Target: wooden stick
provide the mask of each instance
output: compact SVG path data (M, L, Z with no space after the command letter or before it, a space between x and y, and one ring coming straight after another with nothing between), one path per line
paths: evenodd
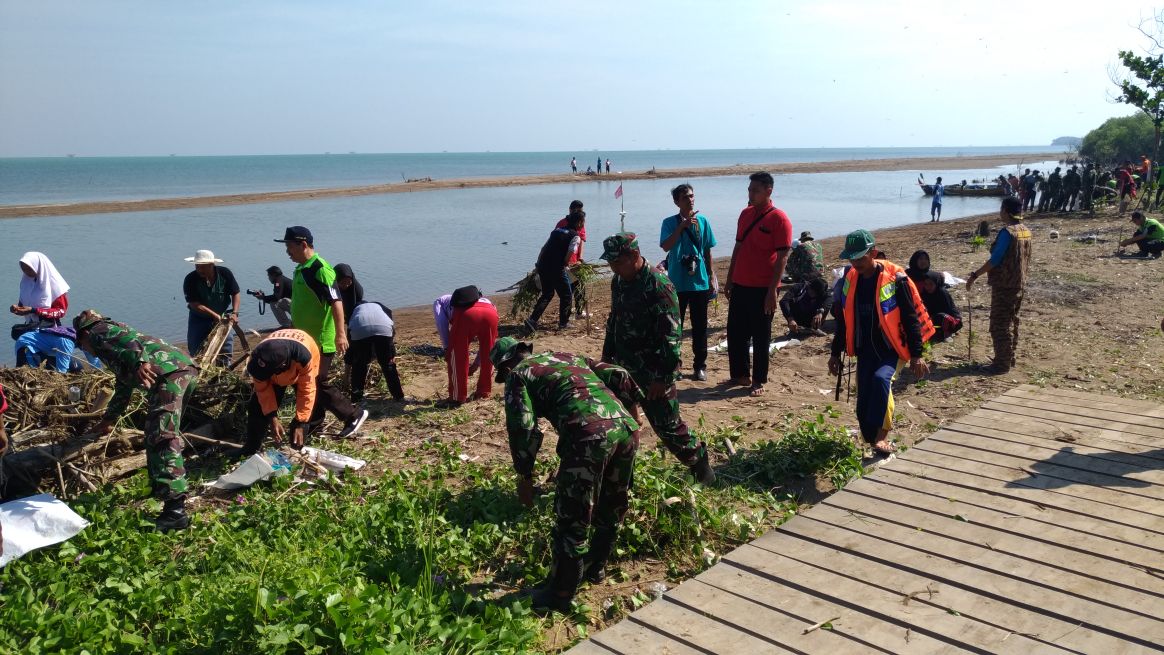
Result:
M62 468L60 461L58 460L55 464L59 482L61 489L62 494L62 498L67 498L67 490L65 484Z
M195 433L187 432L181 436L203 443L234 448L242 448L241 444L225 441L203 436Z
M732 442L730 438L724 436L724 441L726 449L728 450L729 456L735 456L737 452L735 447Z
M83 486L90 492L96 492L97 488L85 475L80 469L70 463L66 463L65 467L69 470L71 475Z

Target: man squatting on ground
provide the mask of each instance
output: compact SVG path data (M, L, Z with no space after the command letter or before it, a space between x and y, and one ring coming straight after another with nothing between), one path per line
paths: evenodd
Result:
M1019 333L1019 315L1032 252L1031 233L1022 222L1021 203L1012 197L1002 199L1000 217L1005 223L991 247L991 256L989 260L969 275L967 281L968 293L977 278L986 272L991 290L990 330L994 352L993 363L988 367L988 371L995 374L1005 374L1016 364L1015 354Z
M625 367L646 396L641 404L643 412L659 438L681 463L689 467L697 481L707 485L715 481L715 475L709 464L705 445L690 433L680 414L676 387L680 363L680 331L677 294L667 277L653 268L641 255L635 233L618 233L604 240L601 258L607 260L613 273L611 284L612 301L606 329L602 360Z
M694 210L694 192L691 184L681 184L671 190L673 201L679 209L679 213L664 219L661 226L660 247L667 252L667 273L677 293L679 308L679 322L681 331L687 308L691 308L691 347L693 355L692 378L699 381L706 381L708 305L713 293L711 286L712 274L711 250L717 243L707 218Z
M894 376L903 362L908 361L912 373L921 379L930 371L922 356L923 343L934 334L934 329L916 287L903 268L889 261L875 259L873 234L865 230L857 230L847 236L841 259L849 259L851 266L844 276L840 302L841 314L834 337L828 367L831 374L839 375L842 369L841 352L857 359L857 394L856 413L862 436L878 454L888 454L894 451L888 434L892 427L894 404L891 387Z
M1138 255L1145 258L1150 255L1155 258L1159 258L1164 251L1164 227L1157 219L1146 218L1142 211L1132 211L1131 220L1137 229L1130 238L1124 240L1119 243L1120 248L1135 244L1138 249Z
M98 435L109 434L128 406L135 388L140 388L146 393L148 405L144 436L148 472L155 497L164 501L164 508L155 521L159 530L185 529L190 523L185 506L187 490L180 425L184 404L197 382L198 371L190 357L177 348L155 338L142 334L123 324L104 318L93 310L86 310L73 319L79 347L100 359L115 376L115 389L104 416L93 430Z
M644 397L626 369L561 351L532 355L532 344L504 336L494 344L489 356L497 371L497 382L503 381L508 438L514 466L520 477L518 484L519 501L526 506L532 506L534 465L543 440L537 418L546 418L558 434L557 452L560 458L555 499L556 522L552 534L553 565L546 584L533 593L533 609L568 611L578 585L583 578L595 584L605 578L605 565L614 547L619 526L627 510L639 429L636 405Z

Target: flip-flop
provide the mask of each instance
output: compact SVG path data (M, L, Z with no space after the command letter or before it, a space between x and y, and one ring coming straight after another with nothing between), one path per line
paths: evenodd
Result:
M763 385L753 385L749 392L749 396L754 397L758 397L763 395L765 391Z
M871 448L875 454L884 456L894 454L897 450L896 446L892 442L885 440L887 447L883 448L876 444L881 442L871 444Z

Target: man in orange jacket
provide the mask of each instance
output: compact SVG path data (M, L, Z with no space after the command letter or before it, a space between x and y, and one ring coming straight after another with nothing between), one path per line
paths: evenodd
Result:
M316 379L319 373L320 351L313 338L305 331L294 329L282 329L272 333L253 350L247 369L253 380L253 392L248 404L248 422L246 442L242 448L227 454L234 456L251 456L259 450L269 428L274 434L275 442L281 445L285 432L277 412L287 387L294 386L296 395L296 412L291 424L291 445L297 449L304 445L304 428L309 421L316 401Z
M889 261L876 259L873 234L865 230L857 230L847 236L841 258L849 260L852 266L845 275L840 302L841 310L832 346L832 355L828 363L830 374L839 375L841 368L840 352L857 357L857 416L861 434L877 455L888 455L895 450L887 435L891 429L894 405L891 388L892 380L902 363L908 361L911 370L919 379L929 373L929 368L922 356L923 345L935 332L919 293L903 268Z

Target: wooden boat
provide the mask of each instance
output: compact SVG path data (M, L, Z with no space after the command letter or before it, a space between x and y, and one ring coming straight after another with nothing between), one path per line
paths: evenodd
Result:
M949 196L994 197L1001 197L1005 195L1004 189L994 182L974 182L964 185L960 183L944 185L944 195ZM919 177L918 183L925 196L933 196L933 185L923 183Z

